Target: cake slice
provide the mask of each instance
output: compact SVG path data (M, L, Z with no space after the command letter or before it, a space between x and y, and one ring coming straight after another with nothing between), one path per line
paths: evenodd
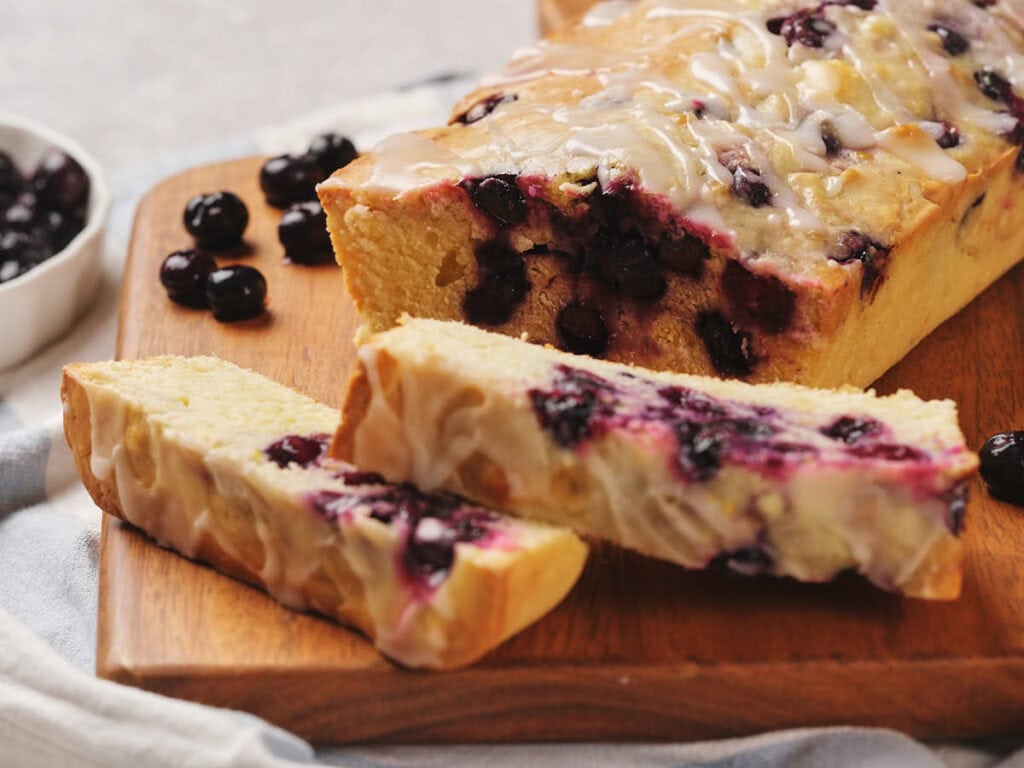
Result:
M349 292L372 332L393 326L402 314L459 320L575 352L652 367L762 381L788 380L815 386L868 385L1024 255L1024 98L1024 13L1010 0L645 0L600 4L579 24L517 54L508 66L459 103L448 126L391 137L318 187Z
M385 655L409 667L450 668L470 663L554 607L575 583L586 558L586 546L567 529L515 520L448 495L425 495L409 485L395 485L325 456L327 443L338 422L338 412L254 373L213 358L159 357L145 360L71 365L64 370L65 433L84 485L102 509L142 529L162 545L261 587L290 608L315 610L365 632Z
M648 555L695 568L721 563L741 572L783 575L806 581L825 581L848 569L857 571L882 588L926 599L954 599L960 591L966 480L976 469L978 458L965 447L952 401L922 401L906 390L887 398L857 391L822 391L789 384L762 385L651 371L564 353L456 323L414 319L371 338L361 349L332 453L396 481L410 481L425 489L441 488L517 515L571 527Z

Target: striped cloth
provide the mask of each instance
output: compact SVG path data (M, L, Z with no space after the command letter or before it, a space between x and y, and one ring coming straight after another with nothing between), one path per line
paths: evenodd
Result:
M134 205L143 192L166 175L198 163L261 152L274 153L299 149L317 132L334 128L354 137L359 146L370 146L386 133L439 123L470 81L464 76L450 76L384 95L339 106L259 133L254 138L156 162L111 179L115 197L104 259L104 280L94 305L71 334L16 369L0 372L0 768L79 766L170 768L174 766L268 768L312 764L363 767L586 766L688 766L706 768L802 768L871 766L877 768L1024 768L1024 753L1011 754L1020 744L923 746L899 734L883 730L841 729L784 732L750 739L687 745L552 745L368 748L314 751L308 744L251 716L173 700L99 680L93 677L100 514L79 483L62 436L58 387L63 364L112 357L116 330L118 288Z

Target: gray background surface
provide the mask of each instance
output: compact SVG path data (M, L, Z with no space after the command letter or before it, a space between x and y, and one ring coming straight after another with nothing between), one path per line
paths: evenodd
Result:
M36 119L78 139L104 163L108 172L208 145L219 145L248 136L252 131L340 101L366 96L445 72L499 67L513 49L532 40L536 31L533 0L245 0L0 0L0 109Z

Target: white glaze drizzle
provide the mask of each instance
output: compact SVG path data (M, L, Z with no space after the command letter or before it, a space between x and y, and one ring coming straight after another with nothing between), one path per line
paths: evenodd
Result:
M376 163L368 185L401 192L432 183L494 173L552 176L597 174L602 184L635 177L649 193L666 196L685 218L734 237L730 208L743 205L728 194L732 174L717 159L722 150L740 147L753 159L773 191L772 206L761 209L766 221L796 231L823 233L828 229L797 188L792 172L825 176L824 186L833 194L843 186L834 180L844 170L827 159L819 128L828 121L844 146L869 158L883 152L917 170L923 177L945 182L959 182L969 173L950 151L925 146L919 136L935 136L937 119L1002 135L1016 124L1002 105L990 103L954 78L952 60L939 49L927 27L936 18L952 18L971 35L971 55L979 65L995 67L1014 83L1024 87L1024 58L1007 28L1024 29L1023 0L1001 0L995 7L981 10L966 0L882 0L868 13L854 6L827 6L823 12L836 28L820 49L786 42L766 28L767 19L816 5L792 0L759 3L748 0L611 0L596 7L584 18L583 29L595 34L617 24L647 26L629 51L596 42L543 42L519 52L502 72L483 80L484 87L512 92L544 76L597 79L599 90L562 106L523 100L502 104L497 112L471 127L487 139L449 149L430 139L406 135L387 140L375 149ZM877 13L891 18L911 55L906 67L917 69L937 114L919 116L887 82L870 51L858 42ZM714 46L687 53L690 88L665 75L653 59L657 52L688 38L714 41ZM876 111L867 115L842 101L832 64L845 61L867 87ZM771 161L779 150L794 164L784 173ZM704 105L704 120L689 116L698 101ZM899 126L917 126L921 131L894 130Z

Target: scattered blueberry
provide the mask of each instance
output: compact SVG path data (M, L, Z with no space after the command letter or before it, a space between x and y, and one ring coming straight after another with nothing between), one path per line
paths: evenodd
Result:
M311 155L282 155L267 160L261 168L259 182L268 204L283 209L296 202L316 199L315 185L322 179L322 171L316 159Z
M263 313L267 290L266 280L258 270L249 266L237 265L218 269L209 275L206 285L206 298L216 320L224 322L231 322L251 319Z
M330 436L326 434L318 434L309 436L289 435L273 443L264 450L264 455L271 461L283 468L293 464L303 468L313 465L323 456L326 451Z
M58 149L50 149L42 158L31 179L31 184L41 207L66 212L83 211L88 202L90 184L88 176L83 168L75 159Z
M755 362L751 346L752 338L750 334L738 330L724 315L716 311L705 311L699 315L696 324L696 332L703 342L712 363L717 372L724 376L745 376L751 373Z
M240 245L249 220L248 211L243 201L232 192L224 191L210 194L197 194L188 201L183 216L185 228L194 239L199 247L214 250L228 249Z
M186 306L199 308L207 306L206 289L207 279L218 268L213 257L204 252L193 249L176 251L167 256L161 266L159 275L161 283L173 301Z
M970 48L970 44L966 38L958 32L947 26L937 23L929 25L928 29L937 34L945 51L952 56L958 56L967 52Z
M521 223L526 219L528 212L526 199L516 182L516 176L511 174L501 174L478 179L467 179L459 184L468 194L475 207L487 214L500 226L509 226Z
M595 308L578 301L573 301L560 310L556 318L556 329L563 349L573 353L598 357L604 354L607 349L610 337L608 328L600 312Z
M1024 506L1024 430L994 435L985 444L980 453L980 473L987 485L991 495L998 499L1020 506Z
M741 323L755 325L770 333L781 333L789 327L795 311L796 294L780 279L771 275L753 273L737 261L730 260L727 264L722 277L723 290L733 314Z
M278 228L278 237L285 250L285 257L294 263L308 265L334 263L334 256L330 239L327 229L326 216L319 202L313 201L306 201L293 204L285 211L280 220Z
M309 146L309 153L314 159L320 170L320 179L326 178L337 170L346 166L358 157L358 153L352 141L341 135L333 132L329 132L316 137Z

